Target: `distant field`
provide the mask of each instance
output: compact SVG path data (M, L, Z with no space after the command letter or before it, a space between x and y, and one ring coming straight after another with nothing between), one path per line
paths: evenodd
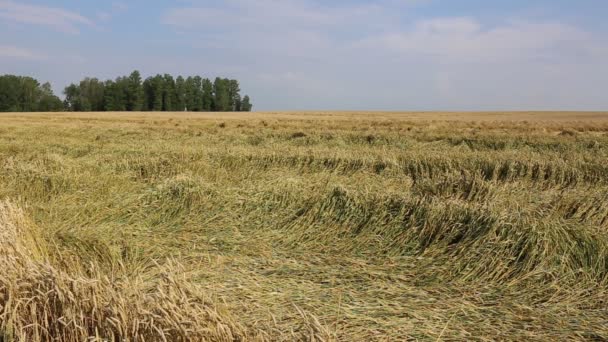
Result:
M508 340L519 341L608 340L608 112L427 113L355 112L283 112L271 113L0 113L0 341L43 341L124 340L137 341L283 341Z
M310 120L355 120L367 119L376 121L391 120L399 121L418 120L480 121L531 121L564 122L608 123L608 112L570 112L566 111L526 112L394 112L372 111L284 111L282 112L224 112L220 113L208 112L151 112L127 113L123 112L79 113L68 112L60 113L4 113L0 115L17 117L24 116L37 116L42 117L49 116L63 118L68 117L113 119L117 117L128 120L139 118L165 118L178 116L184 119L223 119L227 120L252 119L264 119L268 118L279 119Z

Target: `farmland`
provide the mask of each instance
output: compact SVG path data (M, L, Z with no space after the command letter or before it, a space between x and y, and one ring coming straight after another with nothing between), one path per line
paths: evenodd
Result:
M321 341L450 340L608 340L608 113L534 112L500 113L279 112L275 113L31 113L0 114L0 340L45 341L54 338L64 341L103 340Z

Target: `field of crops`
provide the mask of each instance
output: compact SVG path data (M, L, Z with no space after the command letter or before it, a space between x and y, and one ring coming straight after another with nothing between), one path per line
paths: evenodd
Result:
M512 340L517 341L608 340L608 113L314 113L168 113L0 114L0 341L94 340L165 341L279 341Z

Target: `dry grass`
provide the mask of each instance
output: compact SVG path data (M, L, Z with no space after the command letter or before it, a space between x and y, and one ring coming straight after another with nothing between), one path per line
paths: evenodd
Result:
M143 269L136 278L126 277L123 271L103 273L92 264L84 273L80 270L83 265L62 265L65 271L50 264L43 252L45 242L39 240L40 233L24 220L22 212L9 203L0 203L0 268L4 271L0 278L0 329L5 339L23 341L84 341L92 338L99 341L112 340L155 340L188 341L192 340L225 341L242 341L248 339L242 327L216 310L200 292L181 275L175 264L170 263L153 271Z
M517 340L608 340L608 113L413 113L313 112L309 113L201 113L11 114L0 116L0 292L0 340L37 341L129 340L134 341L191 340L317 340Z

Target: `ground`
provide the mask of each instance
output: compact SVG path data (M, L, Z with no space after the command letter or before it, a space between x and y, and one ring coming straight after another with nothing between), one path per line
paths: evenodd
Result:
M87 336L156 340L197 338L213 340L430 340L608 340L608 113L542 112L493 113L281 112L273 113L0 113L0 235L6 243L1 248L0 266L11 271L0 277L0 330L9 339L45 340L48 336L75 341ZM62 317L63 325L48 323Z

